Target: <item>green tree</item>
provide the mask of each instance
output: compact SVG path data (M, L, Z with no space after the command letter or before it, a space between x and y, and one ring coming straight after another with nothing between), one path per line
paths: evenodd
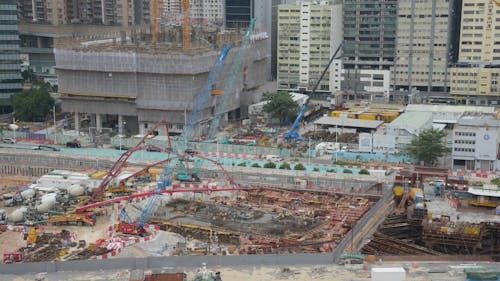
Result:
M253 163L251 167L258 168L262 167L257 163L254 163L254 165Z
M264 93L263 98L264 101L269 101L263 106L263 111L269 114L272 118L276 118L280 120L280 123L283 123L288 120L291 120L297 116L299 108L298 104L293 100L290 94L284 91L280 91L276 93Z
M306 168L300 163L299 163L295 165L294 170L306 170Z
M269 168L273 169L276 168L276 164L272 162L268 162L264 164L264 168Z
M359 172L359 174L366 175L370 175L370 172L366 169L361 169Z
M26 91L19 92L11 96L11 101L13 109L14 110L16 119L23 121L44 121L47 116L51 111L55 103L54 99L49 94L47 85L44 84Z
M408 154L414 157L419 161L423 161L425 165L433 165L438 158L443 156L451 151L447 146L443 138L447 135L446 132L430 128L422 131L419 135L412 139L412 140L408 146L407 149Z
M320 171L319 168L315 167L314 166L313 171L318 172Z
M246 162L242 162L240 163L236 166L245 167L247 166L247 163Z
M343 172L345 174L352 174L352 170L348 169L344 169Z
M279 169L290 170L291 170L290 164L286 162L285 162L281 164L279 168Z

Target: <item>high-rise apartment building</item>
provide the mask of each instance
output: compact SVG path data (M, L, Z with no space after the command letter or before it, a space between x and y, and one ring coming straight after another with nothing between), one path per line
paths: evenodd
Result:
M459 30L455 28L457 20L455 18L459 8L454 4L460 2L453 0L400 0L399 5L397 22L396 59L392 74L394 87L398 90L406 90L417 89L423 92L449 92L449 79L448 66L455 56L455 50L458 44L458 34Z
M278 6L277 75L278 89L286 90L311 91L328 63L331 55L330 41L331 37L331 24L332 6L326 3L314 4L305 1L297 4L284 4ZM329 75L325 75L317 90L320 91L330 91Z
M57 25L69 24L73 23L94 24L115 25L128 26L144 24L149 24L151 19L150 6L150 0L103 0L99 1L91 0L19 0L18 9L18 14L21 21Z
M450 69L451 75L451 88L450 93L456 96L458 100L466 100L466 103L472 102L478 104L485 104L487 103L496 104L500 103L500 5L495 3L499 1L481 0L463 0L462 5L459 53L458 63Z
M195 25L205 25L210 24L218 26L222 26L224 22L225 8L224 10L225 0L190 0L190 9L191 23ZM163 15L162 21L171 25L177 25L181 23L183 13L181 4L181 0L163 0Z
M343 76L342 89L351 97L357 97L364 92L372 92L381 93L388 95L390 80L390 69L394 66L397 13L398 0L375 1L371 0L345 0L343 6L343 22L344 32L343 36L344 40L343 51Z
M10 96L14 94L22 89L22 79L20 71L21 64L20 57L20 41L18 31L17 11L16 0L3 0L0 4L0 36L2 39L2 44L0 44L0 65L2 70L0 73L0 113L6 113L11 111L10 100Z

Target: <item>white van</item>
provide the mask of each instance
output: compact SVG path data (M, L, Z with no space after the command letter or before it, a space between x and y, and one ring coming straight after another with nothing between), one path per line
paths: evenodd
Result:
M266 155L266 161L273 162L279 162L283 161L283 158L278 155Z

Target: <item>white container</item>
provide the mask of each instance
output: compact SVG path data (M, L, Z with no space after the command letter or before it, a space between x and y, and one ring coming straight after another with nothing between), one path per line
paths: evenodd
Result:
M21 207L15 210L7 216L8 221L16 223L16 222L20 222L24 220L24 215L27 211L27 208L25 207Z
M40 202L41 203L36 206L36 210L40 212L47 212L51 210L55 207L56 201L56 193L48 193L50 194L43 195Z
M83 186L79 185L72 185L67 189L68 193L69 196L72 197L80 196L84 194L85 188Z
M404 268L400 267L394 267L390 268L372 268L371 271L371 280L374 281L405 281L406 277L406 272Z

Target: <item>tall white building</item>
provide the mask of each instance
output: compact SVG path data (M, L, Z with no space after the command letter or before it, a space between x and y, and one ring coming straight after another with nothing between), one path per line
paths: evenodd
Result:
M483 113L475 112L465 113L458 121L452 133L453 147L452 151L453 167L455 169L477 170L484 171L500 171L500 111L495 113Z
M335 7L326 2L322 2L317 4L305 1L297 4L287 4L279 5L278 10L277 70L278 89L285 90L311 91L330 60L332 47L331 42L332 9ZM323 78L317 90L318 91L331 92L330 85L330 73Z
M414 88L428 92L434 91L441 92L447 92L449 85L448 63L451 58L451 45L458 43L458 30L454 30L453 16L455 7L455 0L399 0L398 5L395 64L393 70L393 83L395 88L407 90Z

